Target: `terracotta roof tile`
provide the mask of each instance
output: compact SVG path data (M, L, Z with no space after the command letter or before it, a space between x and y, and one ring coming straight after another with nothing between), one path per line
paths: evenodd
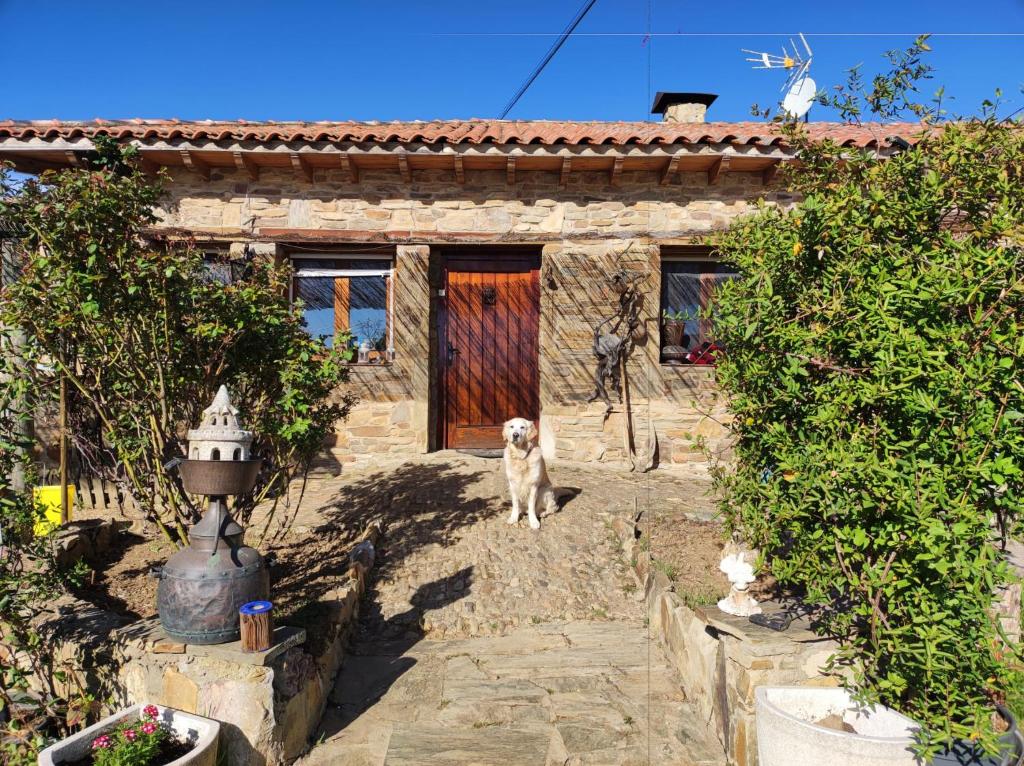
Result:
M695 123L460 120L420 122L302 122L194 121L134 119L128 120L97 120L87 122L0 120L0 138L74 138L108 135L121 139L154 140L239 140L299 142L324 141L330 142L409 143L583 145L730 144L782 145L783 139L776 127L764 122L717 122ZM870 149L883 144L893 134L911 141L923 128L917 123L867 124L856 126L840 123L808 123L807 128L814 137L830 137L842 145Z

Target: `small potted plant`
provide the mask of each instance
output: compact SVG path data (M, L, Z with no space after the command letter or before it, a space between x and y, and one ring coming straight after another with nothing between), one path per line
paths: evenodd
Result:
M216 763L219 722L166 707L148 704L131 706L43 750L38 757L39 766L212 766Z
M663 347L679 347L683 345L683 340L685 333L686 321L691 318L687 311L674 311L666 309L662 314Z

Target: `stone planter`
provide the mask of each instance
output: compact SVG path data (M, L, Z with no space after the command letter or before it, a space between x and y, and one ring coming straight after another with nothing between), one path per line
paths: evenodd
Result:
M188 754L171 762L168 766L215 766L220 725L217 721L158 705L159 714L158 721L169 728L178 739L192 743L194 748ZM43 750L38 757L38 766L55 766L72 762L85 756L90 752L93 740L105 731L131 719L141 719L144 704L138 704L127 708Z
M917 766L920 762L911 750L917 723L889 708L879 705L869 709L858 706L844 689L836 688L794 687L773 687L763 686L756 689L756 722L759 760L760 766L818 766L825 763L833 766ZM815 723L830 716L837 716L855 729L856 733L826 727Z

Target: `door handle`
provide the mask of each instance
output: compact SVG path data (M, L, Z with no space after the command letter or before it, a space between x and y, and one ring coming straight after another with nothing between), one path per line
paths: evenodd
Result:
M452 346L452 345L449 341L447 344L447 364L449 365L453 364L455 355L459 353L458 349Z

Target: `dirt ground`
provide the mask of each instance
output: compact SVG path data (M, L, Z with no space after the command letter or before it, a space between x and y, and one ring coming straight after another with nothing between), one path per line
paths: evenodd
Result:
M504 484L498 464L470 475L458 467L459 457L436 453L401 464L352 471L343 476L311 480L291 529L281 539L259 542L260 522L253 520L245 542L277 557L271 568L272 587L281 618L315 623L315 602L344 576L352 544L372 518L386 524L389 556L407 555L421 545L449 546L461 533L460 528L505 512ZM581 490L572 502L600 512L639 514L654 566L674 580L681 597L693 603L711 603L727 591L727 583L717 568L721 556L722 534L709 493L710 481L698 473L658 470L645 474L583 464L556 464L550 471L556 484ZM152 568L164 564L173 550L167 541L125 533L122 544L96 565L91 579L80 589L80 596L106 609L146 618L156 613L156 580L149 575ZM421 540L427 515L431 518L429 540Z

